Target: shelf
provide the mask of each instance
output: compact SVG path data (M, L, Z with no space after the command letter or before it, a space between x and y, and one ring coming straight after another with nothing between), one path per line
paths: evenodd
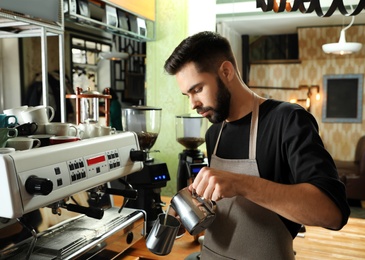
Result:
M127 37L138 41L150 41L154 40L154 36L150 37L145 37L136 33L117 27L108 24L77 14L71 14L73 15L66 14L65 17L65 21L68 22L84 27L91 29L95 29L104 32L106 32L119 36Z
M42 61L42 104L46 106L49 104L48 96L48 81L47 36L58 36L59 40L60 88L61 120L64 122L66 117L65 100L65 90L64 59L64 29L63 6L63 0L51 1L32 1L32 6L26 5L23 1L17 0L1 0L0 5L0 38L12 38L35 37L41 37Z
M39 36L43 33L44 29L48 35L58 35L63 34L63 21L62 17L59 21L52 21L44 19L34 17L14 11L2 9L0 7L0 38L11 38L32 37ZM58 12L61 14L61 11Z

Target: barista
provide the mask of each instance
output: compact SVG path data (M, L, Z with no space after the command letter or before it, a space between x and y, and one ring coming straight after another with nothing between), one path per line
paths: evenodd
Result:
M206 229L201 259L294 259L293 241L302 224L317 226L337 230L341 229L347 222L350 212L346 197L345 187L340 180L332 158L326 150L318 133L318 126L313 116L298 105L270 99L265 99L252 92L241 79L229 42L224 37L212 32L202 32L184 39L166 61L164 68L171 75L175 75L182 94L188 96L192 108L213 123L206 133L206 141L209 166L201 169L190 188L194 188L199 196L217 201L216 220Z

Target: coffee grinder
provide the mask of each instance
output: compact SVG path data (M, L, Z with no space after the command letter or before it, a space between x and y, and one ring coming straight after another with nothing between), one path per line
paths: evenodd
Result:
M159 214L163 212L162 207L164 204L161 200L161 188L166 186L167 181L169 181L170 177L166 163L160 161L151 157L150 153L156 151L151 151L151 149L155 143L160 130L162 108L143 106L134 106L128 108L122 109L122 123L124 131L132 131L137 134L140 147L140 149L145 151L148 154L142 170L129 175L126 177L126 181L133 186L133 188L137 190L138 196L136 200L129 200L126 204L127 207L141 209L145 210L147 214L147 233L151 230L154 222Z
M179 155L179 162L177 176L177 189L178 191L191 184L201 168L207 165L204 154L197 148L205 142L205 134L208 126L207 119L199 115L186 114L176 116L176 140L186 148Z

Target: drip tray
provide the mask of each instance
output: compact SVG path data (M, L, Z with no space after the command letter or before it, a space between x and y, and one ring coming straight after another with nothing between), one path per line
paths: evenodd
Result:
M70 259L82 254L113 234L127 228L131 230L131 224L142 218L144 221L144 213L139 210L124 208L120 214L117 208L110 208L104 212L104 217L100 220L94 219L83 215L65 223L64 222L46 231L39 236L33 253L31 259L39 259L38 256L43 256L48 255L52 257L49 259ZM140 229L140 233L144 235L144 225Z

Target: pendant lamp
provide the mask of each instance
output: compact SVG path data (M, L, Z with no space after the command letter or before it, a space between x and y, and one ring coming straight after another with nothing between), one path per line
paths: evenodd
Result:
M343 55L350 54L358 52L362 48L362 44L361 43L353 42L346 42L346 38L345 34L347 29L353 24L354 20L354 16L352 16L352 20L350 24L341 30L340 35L339 42L335 43L330 43L322 45L322 48L324 52L330 54Z

